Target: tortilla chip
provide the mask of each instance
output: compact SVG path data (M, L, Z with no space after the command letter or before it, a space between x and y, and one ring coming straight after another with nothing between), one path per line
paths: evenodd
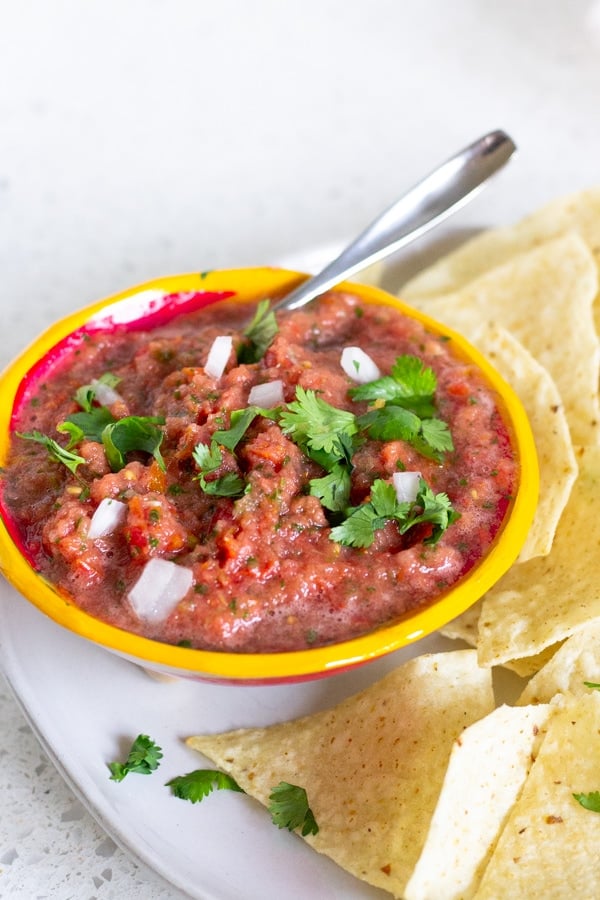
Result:
M480 665L494 665L525 657L531 657L574 634L589 623L600 618L600 580L598 576L600 560L600 447L578 448L579 474L557 530L550 555L514 565L484 597L478 625L478 649Z
M547 705L528 708L502 706L465 730L453 748L444 782L422 853L405 890L404 900L466 900L474 895L495 843L518 796L540 746L551 707Z
M541 669L548 664L561 645L561 641L549 646L537 654L530 656L507 661L502 664L503 668L507 668L522 678L528 678L534 675Z
M567 693L578 695L589 692L590 688L584 682L600 683L600 619L588 624L566 641L557 651L550 660L530 681L517 701L521 705L547 703L558 693Z
M524 546L519 554L519 562L549 553L557 525L568 499L577 474L577 465L565 413L557 387L549 374L511 334L499 326L489 323L484 327L465 334L491 362L519 396L528 416L536 444L540 473L540 485L539 500L534 519Z
M547 733L521 793L502 832L475 896L476 900L525 900L537 897L547 897L553 900L600 897L600 869L597 864L600 841L600 814L584 809L574 798L572 793L587 793L600 788L600 695L596 693L575 698L556 710L548 722Z
M241 788L267 806L272 788L283 781L305 788L320 831L305 840L359 878L401 896L421 850L444 777L453 742L466 727L492 710L493 697L490 673L478 668L475 651L464 650L414 658L356 696L350 697L332 709L283 724L190 738L187 743L236 779Z
M440 629L440 633L445 637L456 640L462 640L470 646L476 648L478 644L478 625L483 605L483 599L478 601L462 614ZM509 670L522 678L528 678L536 673L551 660L554 654L561 645L557 643L546 648L536 655L502 662L501 667Z
M402 287L401 294L409 301L455 291L491 269L502 265L509 260L542 244L568 232L577 232L589 247L600 265L600 188L595 188L554 200L514 225L483 232L414 277Z
M507 329L550 373L562 399L573 442L577 444L592 444L598 442L600 411L598 399L598 385L600 374L600 343L594 325L593 304L598 288L598 275L593 257L580 236L570 234L524 254L473 281L457 292L414 302L432 316L467 336L484 323L492 321Z
M480 600L460 615L440 629L440 633L445 637L456 640L462 640L472 647L477 647L478 629L478 623L481 612L482 604L482 600Z

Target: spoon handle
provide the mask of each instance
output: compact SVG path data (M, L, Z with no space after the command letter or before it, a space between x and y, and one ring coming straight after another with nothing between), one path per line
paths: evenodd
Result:
M453 156L416 185L368 226L361 234L318 274L310 278L276 304L275 308L281 310L297 309L358 271L383 258L424 234L476 195L487 180L509 160L516 148L510 137L500 129L485 135Z

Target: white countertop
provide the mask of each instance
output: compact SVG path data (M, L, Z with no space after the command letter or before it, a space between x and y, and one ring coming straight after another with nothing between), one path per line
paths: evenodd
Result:
M600 183L600 129L596 118L600 85L600 2L549 0L453 0L279 0L174 0L89 0L84 5L76 0L5 0L0 6L0 302L2 313L1 365L58 316L129 285L166 273L271 262L301 249L349 237L441 160L489 129L505 128L520 147L519 157L454 223L462 230L514 219L553 197ZM38 744L4 682L0 691L0 898L46 899L179 898L180 894L117 848L72 794Z

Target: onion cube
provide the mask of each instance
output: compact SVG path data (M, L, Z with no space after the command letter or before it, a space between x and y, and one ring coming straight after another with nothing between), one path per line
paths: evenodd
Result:
M381 372L371 357L358 347L345 347L342 352L340 363L346 375L356 382L362 384L376 380L381 376Z
M116 529L123 519L127 511L127 505L120 501L110 498L103 498L93 514L88 532L88 538L94 539L106 536L110 534Z
M416 499L418 493L421 476L421 472L407 471L395 472L392 477L393 484L396 491L398 502L408 502L413 503Z
M191 570L170 561L158 558L152 558L146 564L138 580L129 592L128 599L135 613L141 620L153 624L157 624L167 619L170 614L189 591L193 583L193 575Z

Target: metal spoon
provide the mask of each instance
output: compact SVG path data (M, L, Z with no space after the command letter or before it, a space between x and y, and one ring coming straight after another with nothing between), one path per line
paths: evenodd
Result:
M368 226L346 249L320 272L306 281L276 304L274 308L281 310L297 309L368 265L382 259L427 232L465 204L477 194L487 180L507 162L517 148L507 134L499 129L485 135L453 156L416 185Z

